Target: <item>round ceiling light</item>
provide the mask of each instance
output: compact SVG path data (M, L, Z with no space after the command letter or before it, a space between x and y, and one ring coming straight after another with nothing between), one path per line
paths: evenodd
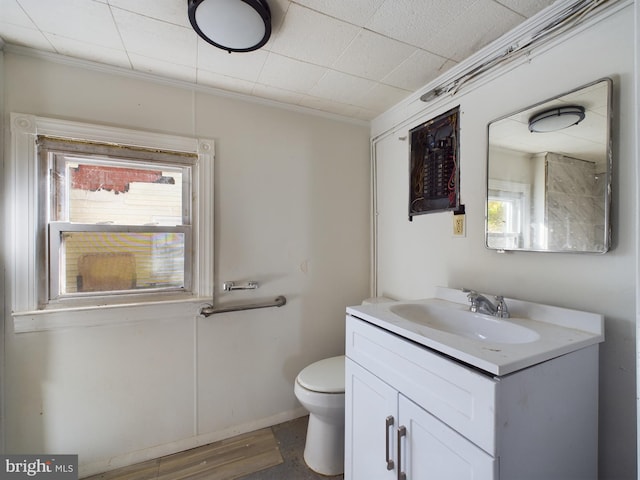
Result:
M221 49L231 52L249 52L260 48L268 41L271 34L271 16L269 7L266 0L188 0L188 16L194 30L207 42Z
M529 132L542 133L557 131L579 123L585 118L585 111L584 107L578 106L568 106L564 107L555 107L544 111L532 116L529 120Z

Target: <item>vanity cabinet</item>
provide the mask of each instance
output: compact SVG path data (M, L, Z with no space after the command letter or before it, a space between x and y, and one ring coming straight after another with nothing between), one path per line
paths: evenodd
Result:
M348 457L349 472L344 478L361 479L397 479L399 471L408 478L460 479L489 480L493 478L495 459L445 425L427 411L348 358L346 364L346 378L351 388L346 401L347 418L351 419L346 428L347 439L351 439Z
M503 479L585 480L597 478L597 345L584 348L503 376L491 375L351 315L346 316L346 363L345 480L403 479L474 480Z

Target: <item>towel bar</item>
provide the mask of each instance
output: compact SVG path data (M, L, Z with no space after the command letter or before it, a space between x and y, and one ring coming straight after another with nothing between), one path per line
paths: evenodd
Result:
M270 302L265 302L233 305L217 307L210 305L203 307L200 312L201 315L207 317L216 314L263 308L276 307L280 307L286 304L286 298L283 296L279 296Z

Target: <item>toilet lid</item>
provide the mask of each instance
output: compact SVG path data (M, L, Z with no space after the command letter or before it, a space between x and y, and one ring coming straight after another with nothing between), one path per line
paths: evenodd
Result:
M298 383L303 387L309 390L325 393L344 393L345 389L345 357L342 355L321 360L309 365L300 372L297 378Z

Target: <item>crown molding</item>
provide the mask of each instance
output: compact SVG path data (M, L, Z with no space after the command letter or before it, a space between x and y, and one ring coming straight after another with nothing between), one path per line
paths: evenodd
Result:
M370 122L354 118L301 106L230 91L214 87L194 83L130 69L67 56L53 52L40 50L9 43L3 43L4 47L0 49L7 53L34 58L55 63L102 73L116 75L141 80L209 95L227 98L269 107L295 112L359 126L370 127Z

